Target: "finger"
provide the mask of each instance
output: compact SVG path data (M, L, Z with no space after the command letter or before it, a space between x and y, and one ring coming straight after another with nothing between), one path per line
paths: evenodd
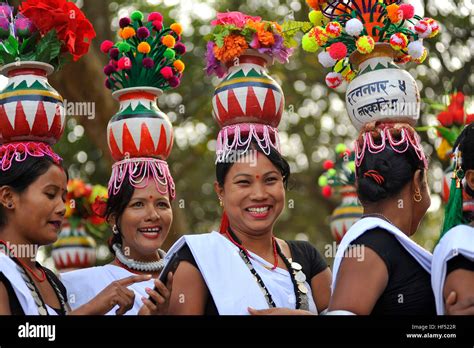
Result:
M252 315L266 315L268 310L258 310L251 307L248 307L248 312Z
M128 301L133 303L135 298L135 292L132 290L128 289L128 288L123 286L119 286L117 289L117 291L120 295L121 296L127 299Z
M170 292L168 289L160 280L156 279L155 282L155 288L154 290L156 291L165 298L169 298L170 296Z
M457 295L455 291L451 291L448 296L446 300L446 305L452 305L456 303L456 301Z
M116 311L116 315L122 315L124 314L131 308L130 305L129 301L127 299L117 295L116 302L119 307Z
M144 274L142 275L136 275L127 277L117 281L117 283L123 286L127 286L132 284L134 283L146 281L151 279L153 277L149 274Z
M156 304L161 305L165 303L166 302L166 298L158 293L158 292L152 289L148 288L146 288L145 291ZM151 300L150 302L152 302Z
M158 311L158 306L156 305L151 301L145 297L142 297L141 299L143 304L153 313Z

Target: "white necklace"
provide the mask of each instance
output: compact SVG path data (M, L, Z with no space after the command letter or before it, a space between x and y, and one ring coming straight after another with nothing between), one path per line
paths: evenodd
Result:
M121 244L114 244L113 249L118 260L121 263L127 267L134 270L146 272L159 272L163 269L164 265L164 260L166 253L162 250L158 248L158 253L161 259L158 261L146 262L138 261L131 259L127 258L123 253L121 249Z

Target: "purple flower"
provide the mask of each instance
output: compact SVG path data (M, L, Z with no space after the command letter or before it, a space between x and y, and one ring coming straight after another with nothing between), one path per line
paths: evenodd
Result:
M186 53L186 46L182 43L181 42L177 42L174 48L177 54L182 55Z
M114 48L111 48L109 52L109 56L111 59L115 59L116 60L119 56L120 52L118 48L112 47Z
M275 43L270 47L266 47L258 48L258 52L263 54L267 54L272 57L276 58L280 63L284 64L289 62L289 58L292 54L294 49L285 47L283 41L283 37L279 35L275 35Z
M104 70L104 74L108 76L117 71L115 67L115 66L109 64L105 66L103 72Z
M150 35L150 31L145 27L139 27L137 31L137 37L142 40L148 38Z
M251 42L249 46L254 49L256 49L260 48L260 43L258 39L258 35L256 34L254 34Z
M25 17L17 17L15 20L14 24L15 30L18 35L22 37L26 37L30 35L35 31L35 27L32 21L29 19Z
M124 17L119 20L119 24L120 28L124 28L130 25L131 23L131 22L130 18L126 17Z
M143 63L144 68L149 69L153 68L155 65L155 63L152 58L147 57L142 60L142 65Z
M206 72L208 76L212 75L214 72L219 78L223 77L226 72L226 70L224 66L216 59L213 52L213 48L215 44L211 41L207 43L206 62L207 60Z
M9 18L12 16L13 9L14 8L6 3L0 3L0 17L4 17Z
M170 86L170 87L175 88L179 86L180 84L180 79L178 77L174 76L172 76L168 81L168 82Z

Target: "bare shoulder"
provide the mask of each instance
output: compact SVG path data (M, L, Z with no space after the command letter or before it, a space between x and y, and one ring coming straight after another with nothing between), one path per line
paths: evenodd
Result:
M11 315L11 311L9 303L9 297L8 292L4 284L0 280L0 315Z

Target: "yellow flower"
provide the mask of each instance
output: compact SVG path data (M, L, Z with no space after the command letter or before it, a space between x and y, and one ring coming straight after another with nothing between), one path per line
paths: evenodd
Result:
M162 43L169 48L173 48L174 47L176 42L174 37L171 35L167 35L162 38Z
M146 42L141 42L138 46L137 48L140 53L144 54L148 54L151 50L151 46Z
M178 23L172 23L170 27L177 35L181 35L181 34L183 30L182 25Z
M131 38L131 37L135 36L136 32L135 32L134 28L130 27L125 27L127 28L123 28L120 34L122 38L126 40L127 39Z
M173 64L173 65L179 72L183 72L185 68L185 64L180 60L176 60Z
M447 160L448 158L448 154L452 149L452 148L449 144L446 139L442 139L442 141L439 147L436 149L438 157L443 161Z

